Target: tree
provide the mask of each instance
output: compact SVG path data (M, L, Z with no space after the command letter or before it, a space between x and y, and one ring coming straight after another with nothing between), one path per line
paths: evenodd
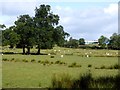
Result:
M79 41L79 45L85 45L85 42L84 38L80 38Z
M55 43L59 46L64 46L66 36L67 37L69 37L69 34L66 32L64 32L63 27L64 26L59 25L61 26L58 26L54 29L53 34L53 38Z
M6 28L7 27L3 24L4 25L0 24L0 29Z
M115 49L120 50L120 41L119 43L120 39L120 34L115 33L110 37L110 41L108 45L109 49Z
M35 37L34 27L34 23L32 18L28 15L21 15L19 16L17 21L15 21L15 26L16 24L15 28L15 32L20 36L20 43L17 45L21 45L23 49L23 54L25 54L26 52L25 53L25 48L27 48L27 55L28 54L30 54L30 48L35 44L35 40L34 35Z
M109 39L106 37L102 35L98 40L99 45L103 48L105 49L107 44L109 43Z
M66 42L65 46L69 48L78 48L79 44L79 41L77 39L73 39L71 36L68 42Z
M35 34L36 38L36 43L38 47L38 51L37 54L40 54L40 50L42 47L51 48L57 43L58 45L62 44L64 40L63 40L65 36L65 32L63 31L63 27L61 26L57 26L59 21L59 16L52 13L51 11L51 7L48 5L43 5L45 4L41 5L40 6L40 7L35 9L35 17L34 17L36 32L36 36Z
M10 45L10 48L14 48L12 47L16 46L17 43L19 43L19 35L13 30L14 26L12 26L7 29L2 31L2 42L3 46L8 45Z

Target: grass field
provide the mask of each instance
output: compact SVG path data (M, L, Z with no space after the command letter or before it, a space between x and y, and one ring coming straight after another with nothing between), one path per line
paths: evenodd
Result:
M118 57L115 57L118 55L118 51L112 50L92 50L76 49L60 48L58 47L51 50L43 50L40 52L49 54L51 55L30 55L12 54L4 54L2 57L2 58L8 60L2 62L2 85L4 87L19 87L26 88L35 87L33 88L40 87L50 87L51 85L51 77L55 74L68 73L73 79L78 77L79 75L90 71L94 77L105 76L111 75L113 76L117 74L118 74L118 69L95 69L95 67L99 67L103 66L107 67L118 63ZM68 66L74 63L78 64L76 65L81 65L81 67L70 67ZM64 64L56 64L54 63L58 61L66 63ZM22 52L21 51L17 49L12 51ZM4 50L4 52L6 52L11 51L13 50ZM44 64L44 61L50 62L46 64L46 63ZM89 55L89 57L86 57L86 55ZM24 60L27 60L27 62L24 62ZM38 63L39 60L42 63ZM55 56L53 57L51 59L51 56ZM34 62L30 62L33 60L34 60ZM34 52L34 49L31 51ZM61 56L61 55L63 55L62 59ZM109 55L107 54L105 53L109 53ZM89 66L91 67L88 67Z

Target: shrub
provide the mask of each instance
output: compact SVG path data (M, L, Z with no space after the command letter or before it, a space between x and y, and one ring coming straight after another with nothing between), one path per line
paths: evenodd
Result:
M47 60L46 59L44 63L49 64L49 61Z
M59 64L60 62L61 61L56 61L55 64Z
M68 67L74 67L72 65L68 65Z
M4 61L10 61L6 58L1 59Z
M38 62L39 63L41 63L40 59Z
M35 59L32 59L31 62L35 62Z
M44 61L43 65L45 66L46 64Z
M101 69L105 69L105 66L104 65L99 68Z
M73 65L71 66L76 66L76 62L75 62L71 64Z
M76 67L81 67L81 65L76 65Z
M88 67L92 67L91 63L90 65L89 63Z
M53 62L49 62L52 64L53 64Z
M95 67L95 69L100 69L97 67Z
M116 64L112 67L114 67L114 69L120 69L120 65Z
M10 59L13 60L15 60L15 58Z
M29 61L25 59L21 60L24 62L28 62Z
M42 65L44 62L45 61L41 61Z
M91 80L92 82L92 77L91 73L85 73L87 74L80 75L79 79L73 81L73 82L72 88L80 88L82 90L87 90L90 86Z
M16 59L13 58L9 61L14 61Z
M54 58L54 56L51 56L51 58Z
M77 65L75 61L74 63L73 63L67 67L81 67L81 65Z

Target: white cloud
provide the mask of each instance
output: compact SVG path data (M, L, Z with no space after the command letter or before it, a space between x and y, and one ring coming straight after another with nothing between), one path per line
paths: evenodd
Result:
M118 4L110 4L109 7L105 8L104 7L104 12L111 15L116 15L118 12Z
M54 13L59 15L60 17L60 24L63 25L65 31L66 31L71 34L72 37L78 39L82 37L88 40L93 40L97 39L102 35L104 35L108 37L113 34L113 33L118 31L118 26L117 26L118 21L117 14L118 13L117 8L117 4L111 4L107 7L95 8L97 7L92 6L92 8L86 8L84 9L85 6L81 8L82 7L76 8L73 5L72 7L68 5L67 6L67 2L66 5L60 6L59 4L57 5L56 6L51 4L51 8L53 12ZM2 3L2 15L0 15L0 23L5 24L9 26L13 24L17 17L18 16L22 14L29 14L32 16L33 16L35 11L34 10L36 6L39 7L37 6L44 3L38 3L37 0L33 0L30 2L21 2L17 3L17 2L12 3L7 2ZM47 4L49 4L48 2Z
M65 7L58 7L60 8L59 12L58 10L56 11L61 18L60 23L61 24L63 25L65 30L70 33L73 38L77 38L78 39L82 37L86 38L84 39L92 40L97 39L102 35L106 35L104 36L110 37L114 32L118 32L118 17L117 19L118 15L117 8L117 4L111 4L107 7L95 8L85 9L75 8L77 9L71 8L69 6L69 9L65 9L66 7L68 8L67 6Z

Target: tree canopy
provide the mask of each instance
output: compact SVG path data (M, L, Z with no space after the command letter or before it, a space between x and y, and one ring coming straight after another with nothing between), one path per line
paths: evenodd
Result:
M22 48L23 48L23 54L30 54L30 50L34 45L38 49L37 54L40 54L40 49L43 48L48 49L46 48L51 48L56 44L60 46L62 46L64 44L65 38L66 37L70 35L68 33L64 31L64 29L62 25L59 25L59 16L52 13L50 5L43 5L45 4L41 5L37 8L36 6L35 12L35 16L33 17L29 16L28 14L22 15L20 15L14 23L15 23L15 25L10 27L3 31L3 45L10 45L12 47L16 46ZM4 25L1 25L0 27L4 28ZM25 51L25 48L27 48L27 51Z

